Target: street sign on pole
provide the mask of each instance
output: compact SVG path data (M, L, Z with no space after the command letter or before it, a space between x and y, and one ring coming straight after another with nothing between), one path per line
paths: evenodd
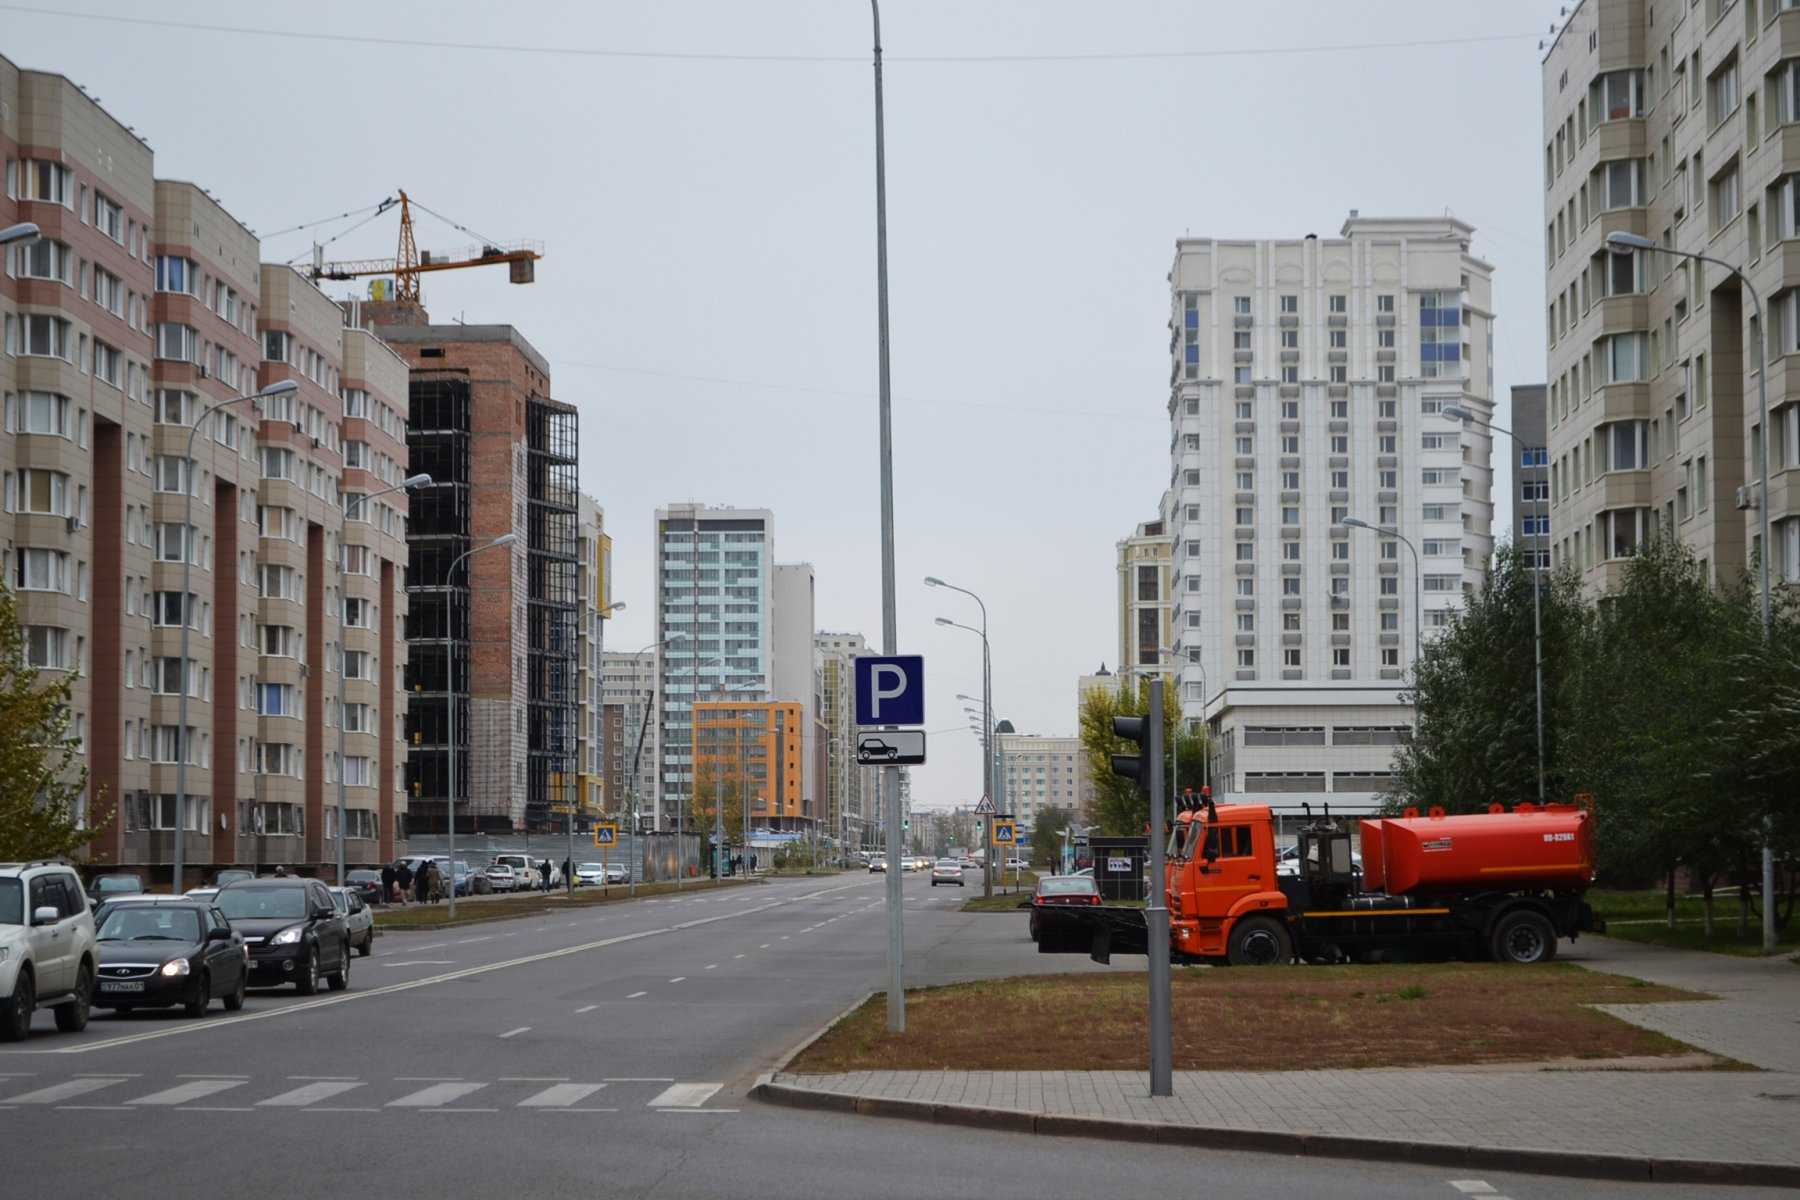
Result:
M921 726L924 722L924 676L923 657L918 655L890 655L886 656L860 656L854 659L855 707L855 723L859 726Z
M596 823L593 827L592 832L593 844L597 847L611 847L617 845L617 825L613 823Z
M995 811L995 807L990 797L984 794L974 810L977 815L992 815Z
M1010 819L998 818L993 822L992 843L995 847L1011 847L1017 844L1016 824Z
M862 764L889 764L910 765L923 764L926 760L926 736L923 730L883 730L876 732L859 733L857 747L857 763Z

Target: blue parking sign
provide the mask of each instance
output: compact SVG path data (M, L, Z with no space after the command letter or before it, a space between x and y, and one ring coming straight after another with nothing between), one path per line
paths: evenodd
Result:
M857 726L918 726L924 724L924 680L923 657L918 655L862 656L854 660Z

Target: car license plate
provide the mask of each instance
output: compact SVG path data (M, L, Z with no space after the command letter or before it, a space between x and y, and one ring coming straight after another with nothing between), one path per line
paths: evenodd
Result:
M141 981L122 982L118 981L101 981L100 988L102 992L135 992L140 993L144 991L146 985Z

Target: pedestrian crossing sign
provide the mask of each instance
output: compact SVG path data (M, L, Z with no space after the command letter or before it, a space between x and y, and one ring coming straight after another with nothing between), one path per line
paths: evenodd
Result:
M995 808L990 797L984 794L974 810L977 815L991 815L995 812Z
M1016 824L1010 820L995 820L993 827L992 843L996 846L1012 846L1016 844Z
M612 847L617 845L617 825L613 823L596 823L593 827L592 832L593 844L598 848Z

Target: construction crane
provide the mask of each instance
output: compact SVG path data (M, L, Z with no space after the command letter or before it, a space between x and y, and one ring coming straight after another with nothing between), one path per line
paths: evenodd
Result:
M393 275L395 282L394 300L421 303L420 275L426 272L451 270L507 263L511 283L524 284L535 282L535 262L542 257L542 242L493 243L485 239L454 254L441 254L418 249L415 237L411 200L403 190L377 204L373 215L378 215L397 205L401 211L397 256L392 259L323 261L323 247L315 243L309 275L313 279L348 280L360 277ZM465 227L440 217L461 231L477 236Z

